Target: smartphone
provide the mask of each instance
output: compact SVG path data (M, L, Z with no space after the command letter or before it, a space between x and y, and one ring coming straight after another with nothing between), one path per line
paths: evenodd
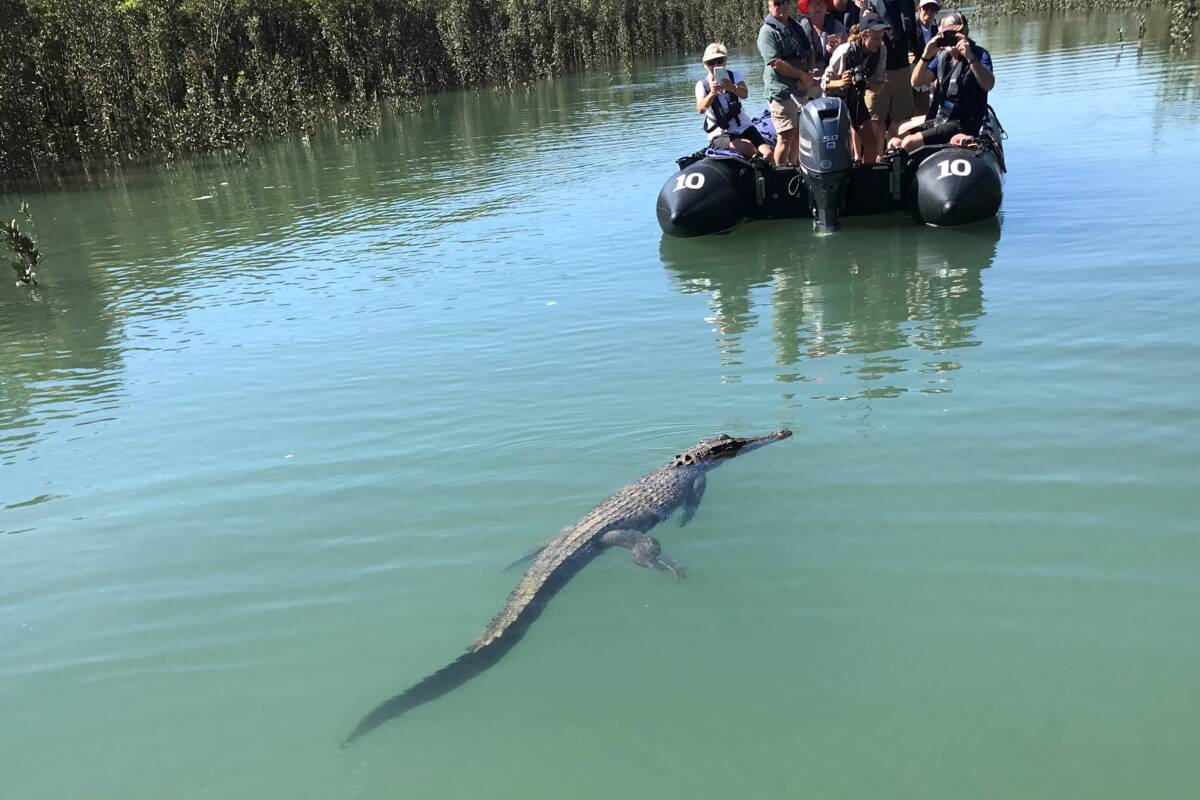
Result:
M717 67L714 71L715 82L719 85L722 85L725 81L730 79L729 71L723 67Z

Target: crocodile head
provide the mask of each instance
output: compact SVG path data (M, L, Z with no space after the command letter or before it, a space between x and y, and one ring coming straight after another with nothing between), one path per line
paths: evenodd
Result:
M770 443L790 437L793 433L785 428L765 435L746 437L734 437L724 434L705 439L672 458L672 465L681 467L698 466L713 468L721 463L738 455L758 448Z

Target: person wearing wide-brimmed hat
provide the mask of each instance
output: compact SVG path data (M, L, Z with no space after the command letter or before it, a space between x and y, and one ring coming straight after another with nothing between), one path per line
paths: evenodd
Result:
M773 152L740 104L748 97L748 87L740 74L728 66L727 48L721 43L710 43L704 51L702 61L707 74L695 86L696 110L704 116L704 128L713 149L733 150L747 157L752 157L757 154L769 159ZM717 69L724 71L718 76Z

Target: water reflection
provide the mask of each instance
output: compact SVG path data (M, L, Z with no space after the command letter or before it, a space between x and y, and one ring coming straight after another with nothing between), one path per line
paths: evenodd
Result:
M103 167L85 172L48 174L38 192L22 196L32 204L47 258L40 288L29 291L0 286L0 464L8 464L49 432L101 420L109 415L125 380L125 350L179 349L202 333L188 315L205 308L268 304L254 319L265 326L304 313L305 297L330 295L349 282L398 280L411 290L438 272L475 268L455 249L472 234L488 245L535 230L539 222L530 202L519 216L511 213L512 197L526 192L535 162L542 171L581 170L578 159L547 159L547 150L604 142L627 123L631 108L662 94L658 84L617 85L606 75L586 74L510 92L455 92L423 98L410 114L384 114L379 135L365 140L344 136L334 127L253 146L244 157L195 157L163 166ZM468 230L471 222L505 217L505 229ZM0 207L15 208L18 197L0 195Z
M0 466L14 465L16 454L30 445L51 421L70 420L73 427L95 423L110 413L122 383L122 336L118 319L106 305L85 298L104 291L103 277L91 274L80 277L81 285L69 293L55 293L39 289L18 289L0 303Z
M365 140L340 135L334 126L253 146L244 158L187 158L165 168L112 169L46 180L54 191L30 195L47 259L39 301L0 286L0 464L54 428L106 419L126 382L127 351L186 348L200 332L192 313L237 306L236 319L263 329L312 313L311 298L335 296L346 284L404 286L389 297L395 313L411 312L412 299L425 284L446 287L445 294L471 291L469 274L480 269L481 256L507 263L538 255L554 270L573 261L573 237L562 226L564 208L578 224L611 224L593 213L598 198L635 206L629 175L667 175L672 157L695 146L699 132L687 98L695 66L690 57L640 62L631 73L583 72L513 92L452 92L424 98L398 116L384 111L379 135ZM778 235L778 226L750 226L721 241L663 243L662 256L685 292L709 292L721 356L733 380L741 373L745 332L758 324L757 286L772 294L772 345L779 381L807 381L802 364L832 355L856 357L862 381L895 386L899 376L929 368L893 364L898 352L958 349L974 343L973 316L983 312L979 271L991 259L994 243L973 239L944 251L960 232L913 230L901 220L854 224L854 235L826 239ZM1064 158L1095 162L1092 151L1036 139L1038 98L1021 103L1013 87L1044 87L1044 75L1055 74L1053 99L1092 115L1093 75L1106 74L1108 90L1124 96L1137 115L1092 132L1098 144L1115 145L1200 119L1196 56L1168 53L1166 14L1148 10L1146 40L1116 44L1116 30L1136 31L1133 14L989 21L980 38L1001 61L1004 76L998 105L1026 158L1014 160L1017 180L1051 157L1050 172L1065 172ZM620 148L631 129L645 133L646 147ZM710 257L733 247L740 256L734 264ZM14 209L16 196L0 202Z
M811 388L813 398L891 397L906 392L915 372L920 391L938 393L951 391L943 376L960 368L956 356L949 352L979 345L975 323L984 313L982 274L994 259L1002 225L998 220L962 229L918 229L897 216L856 222L835 236L815 236L799 221L797 235L780 235L780 223L748 224L730 236L680 240L663 237L659 257L682 293L706 295L721 361L728 379L739 380L745 351L742 338L760 321L756 303L770 306L772 351L777 380L791 383L816 382L816 375L806 365L816 360L842 356L858 388L852 393L827 394L824 386Z
M1057 91L1092 92L1088 77L1101 70L1107 75L1106 88L1124 98L1129 111L1129 101L1148 86L1154 87L1155 101L1150 108L1155 136L1167 121L1193 122L1200 118L1200 89L1196 77L1200 69L1200 47L1184 51L1174 48L1170 35L1171 14L1166 9L1136 8L1126 13L1093 12L1043 18L1007 17L984 21L980 40L998 57L1003 81L1045 92L1045 75L1055 75ZM1144 35L1138 39L1138 29L1144 23Z

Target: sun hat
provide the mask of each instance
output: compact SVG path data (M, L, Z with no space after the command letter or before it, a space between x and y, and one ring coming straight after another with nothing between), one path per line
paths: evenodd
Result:
M723 44L717 43L710 43L705 50L702 59L702 64L720 58L727 58L727 49Z

